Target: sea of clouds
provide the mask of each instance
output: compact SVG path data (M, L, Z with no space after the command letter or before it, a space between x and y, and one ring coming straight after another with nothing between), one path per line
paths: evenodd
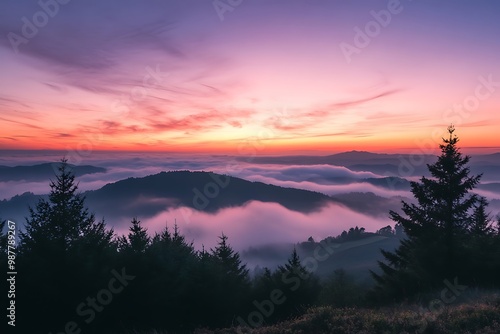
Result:
M300 242L311 236L318 240L336 234L355 226L363 226L369 231L374 231L388 225L395 224L387 217L374 217L359 213L341 205L330 205L316 212L307 214L289 210L275 203L250 202L243 206L223 209L214 214L205 213L188 208L170 208L152 217L139 217L151 234L158 232L167 225L172 229L175 222L188 240L193 241L197 249L214 247L221 232L228 235L231 243L238 250L275 243ZM412 198L410 191L393 190L363 182L366 178L379 178L384 176L367 171L353 171L341 166L321 165L292 165L258 164L252 163L251 159L244 161L229 156L172 154L162 153L112 153L94 152L80 163L107 168L105 173L88 174L78 178L80 191L98 189L108 183L132 177L142 177L164 171L180 170L207 171L230 175L252 181L258 181L285 187L297 188L320 192L329 195L342 194L354 192L371 192L379 196L388 198L396 196ZM0 183L1 199L8 199L15 195L29 191L38 194L47 194L50 190L48 179L38 182L9 181ZM57 152L43 155L36 153L30 155L13 153L0 155L0 165L28 165L59 160L65 155ZM124 221L123 217L106 217L106 221L119 234L127 233L128 221ZM492 192L478 191L490 198L500 198L500 194Z

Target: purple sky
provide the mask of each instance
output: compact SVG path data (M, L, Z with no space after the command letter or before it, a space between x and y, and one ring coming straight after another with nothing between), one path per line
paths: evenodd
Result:
M500 5L498 1L429 0L409 1L302 1L294 0L238 1L164 0L136 1L59 0L25 1L4 0L0 4L0 59L2 66L0 85L0 149L69 149L90 144L96 150L150 150L185 152L234 152L247 138L259 138L268 153L284 152L339 151L350 149L407 150L416 147L420 141L435 137L433 130L444 131L451 122L459 127L466 147L500 147L498 108L500 104L500 44L498 40Z

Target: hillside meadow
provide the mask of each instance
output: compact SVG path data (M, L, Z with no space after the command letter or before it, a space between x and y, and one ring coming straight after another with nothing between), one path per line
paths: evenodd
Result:
M272 325L255 328L246 328L238 327L215 330L199 329L193 333L198 334L310 334L411 334L415 333L428 334L453 334L457 333L472 334L500 334L500 292L467 291L459 302L449 303L439 302L435 299L425 303L413 304L404 303L380 308L334 308L330 306L320 306L311 308L304 314L298 317ZM168 332L150 332L145 334L165 334ZM440 292L436 292L435 296L440 296Z

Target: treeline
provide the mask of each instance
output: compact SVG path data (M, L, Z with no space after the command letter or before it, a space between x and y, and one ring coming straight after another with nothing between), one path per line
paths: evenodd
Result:
M266 268L261 274L251 278L238 253L233 250L224 234L220 236L217 246L208 250L196 251L175 226L150 236L139 220L133 218L127 235L118 237L103 221L97 221L84 205L84 198L78 194L74 176L63 159L56 179L51 184L51 191L48 200L40 200L27 219L25 231L17 231L19 236L15 266L17 272L15 288L15 330L33 333L109 333L131 333L136 330L158 329L179 332L188 332L200 327L214 328L235 325L259 326L297 315L316 301L321 289L318 278L308 272L301 262L295 250L291 251L290 259L273 272ZM2 231L0 235L0 245L4 254L7 246L7 235ZM7 269L7 257L2 255L0 266ZM4 231L6 221L1 221L0 230Z
M395 223L394 229L390 224L380 229L375 232L366 232L366 229L363 227L357 227L359 226L352 227L348 230L345 230L335 237L329 237L324 240L329 240L340 243L354 241L376 236L394 237L401 238L405 237L404 229L400 223Z
M435 163L428 166L431 178L422 177L419 182L411 182L411 190L416 200L414 204L402 202L402 214L390 211L391 219L404 229L405 236L400 245L394 252L382 251L385 261L379 263L380 271L372 274L377 283L377 287L371 295L381 301L409 300L424 292L442 289L454 284L453 289L472 287L498 288L500 284L500 216L495 220L488 211L488 201L473 190L479 183L482 175L471 175L468 165L470 157L462 155L457 145L459 138L454 134L455 128L451 125L448 129L449 138L444 138L440 146L441 154ZM444 300L450 296L441 296Z

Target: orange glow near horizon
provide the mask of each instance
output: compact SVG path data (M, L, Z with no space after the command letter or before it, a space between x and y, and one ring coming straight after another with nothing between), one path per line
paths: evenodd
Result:
M427 3L407 3L402 14L357 52L347 57L339 46L343 43L355 43L354 27L363 25L371 18L370 11L381 9L370 1L341 5L335 2L317 6L299 2L288 7L285 14L277 4L248 3L226 22L220 22L210 6L186 7L185 18L170 17L176 25L152 29L153 18L162 13L162 23L169 11L145 7L141 15L117 2L90 14L79 4L66 8L68 29L55 20L34 39L14 53L9 44L0 44L0 58L4 67L0 84L0 150L160 151L217 154L325 154L344 151L406 152L420 149L431 142L436 148L447 125L455 124L462 146L475 150L500 147L500 57L500 44L492 45L500 24L492 9L486 5L461 8L452 5L430 12ZM467 13L475 11L480 22L462 22L465 8ZM432 35L417 28L429 25L433 27ZM4 24L16 30L16 20ZM456 34L462 37L456 40L447 37ZM110 16L117 21L109 26ZM121 10L110 11L117 5ZM108 36L122 36L116 40Z
M114 142L103 136L87 134L81 138L74 138L70 140L58 141L40 140L36 143L28 142L24 144L13 145L1 149L18 150L48 150L90 153L94 151L163 152L202 154L224 154L236 156L255 156L296 154L303 155L324 155L350 151L367 151L381 153L406 153L423 152L427 154L433 154L439 150L438 146L441 142L441 137L432 134L433 130L446 130L445 125L440 129L424 129L422 136L401 136L347 138L337 137L281 139L277 138L251 137L244 139L225 141L217 141L214 137L213 141L200 142L166 143L158 144L152 140L139 144L133 144L133 138L120 140ZM469 129L457 127L457 132L460 138L460 146L465 153L487 153L500 152L500 140L492 140L495 136L495 131L470 131Z

